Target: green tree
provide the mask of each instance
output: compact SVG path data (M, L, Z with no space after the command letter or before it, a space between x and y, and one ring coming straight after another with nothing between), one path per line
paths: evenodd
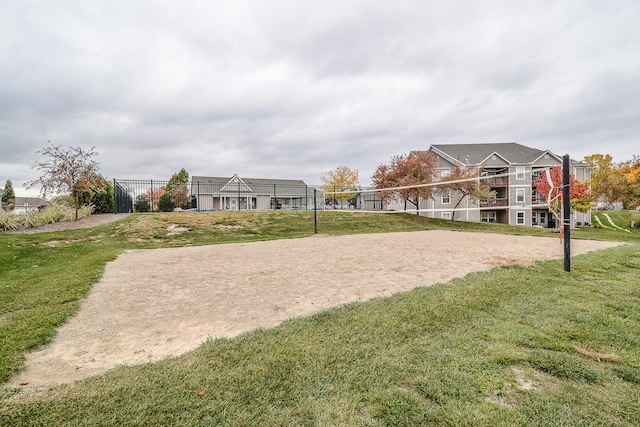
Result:
M174 206L183 209L187 209L190 207L190 203L188 191L189 174L183 167L179 172L172 175L166 187L166 191L170 196L173 202Z
M80 147L72 147L66 149L59 145L54 145L49 140L49 145L36 152L46 157L44 161L36 162L33 167L44 173L38 179L30 181L25 184L27 189L40 184L42 196L46 198L48 193L62 193L67 192L72 193L75 201L75 217L77 221L81 194L103 185L103 181L95 179L98 175L98 163L91 158L97 155L94 147L87 150Z
M640 206L640 156L634 154L631 161L628 161L621 164L621 172L624 177L625 183L625 194L623 200L625 210L626 209L633 209Z
M338 200L341 204L348 201L349 201L355 197L357 193L349 190L356 190L359 185L359 171L356 169L353 170L346 166L340 165L334 170L321 174L321 179L323 182L324 191L329 195L329 199L334 201L334 206Z
M1 203L2 209L7 212L12 212L15 207L15 194L13 189L11 180L7 180L5 186L3 194L2 192Z
M583 161L591 166L591 196L594 202L600 201L608 203L618 202L624 200L626 189L625 177L623 171L623 165L615 164L610 154L599 154L598 153L583 157Z

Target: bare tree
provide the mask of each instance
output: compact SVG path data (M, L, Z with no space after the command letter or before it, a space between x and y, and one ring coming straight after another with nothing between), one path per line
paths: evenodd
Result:
M97 188L104 183L96 178L98 174L98 163L91 158L98 154L93 147L88 150L78 147L64 148L60 145L55 145L48 141L49 145L35 152L47 157L44 161L36 162L32 168L40 170L43 174L38 179L27 182L24 186L28 189L41 184L41 193L44 198L50 193L70 193L74 196L76 212L74 220L78 220L79 196L83 193Z
M456 165L452 169L449 175L442 182L451 182L440 187L440 192L445 192L452 193L458 196L458 200L453 209L453 213L451 219L454 220L456 211L461 202L466 198L473 202L480 200L488 200L494 196L495 192L491 190L489 186L483 184L479 179L483 167L467 166L460 166Z

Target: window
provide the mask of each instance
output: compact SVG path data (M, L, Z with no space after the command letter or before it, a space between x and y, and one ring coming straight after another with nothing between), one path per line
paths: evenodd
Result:
M442 201L441 199L442 204L451 204L450 193L445 193L443 194L442 195Z
M516 212L516 224L519 225L524 225L525 223L525 212L519 211L521 212Z
M516 169L516 180L524 180L525 178L525 167L523 166L517 166Z
M523 189L516 189L516 202L524 202L525 200L525 190Z
M483 211L481 214L481 221L483 222L492 223L496 222L496 212L494 211Z
M450 220L452 219L452 215L451 212L442 212L442 216L441 214L442 219L446 219Z

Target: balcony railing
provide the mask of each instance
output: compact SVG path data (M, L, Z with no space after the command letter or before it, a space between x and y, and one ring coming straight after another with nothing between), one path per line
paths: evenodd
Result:
M480 201L480 206L481 208L490 207L505 207L509 205L508 200L509 199L503 198L497 198L492 200L484 201Z
M545 205L547 204L546 200L542 197L532 197L532 204L535 205Z
M495 177L488 178L484 178L480 180L481 184L492 187L508 186L509 184L509 177L507 176L493 176Z

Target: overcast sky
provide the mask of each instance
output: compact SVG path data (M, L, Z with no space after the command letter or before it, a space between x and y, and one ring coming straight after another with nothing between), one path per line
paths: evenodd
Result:
M102 174L109 178L166 179L183 167L192 175L301 179L310 184L320 183L320 174L343 164L360 171L360 182L367 186L376 167L393 156L443 143L514 142L580 159L591 153L608 153L621 162L640 152L640 0L513 1L347 0L304 1L300 0L113 1L63 0L54 1L0 0L0 187L10 178L18 195L25 194L23 183L40 175L31 165L44 157L34 152L49 142L65 146L96 147Z

